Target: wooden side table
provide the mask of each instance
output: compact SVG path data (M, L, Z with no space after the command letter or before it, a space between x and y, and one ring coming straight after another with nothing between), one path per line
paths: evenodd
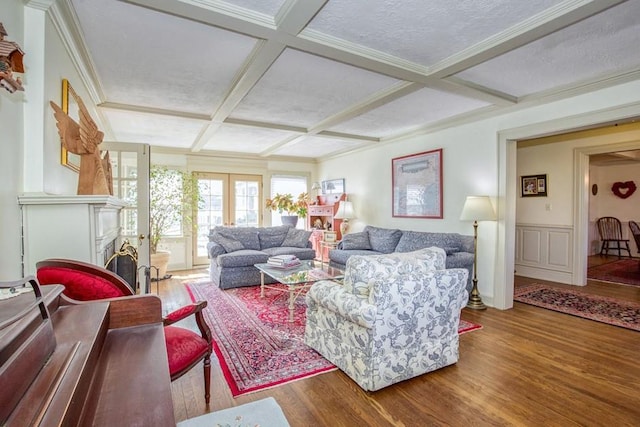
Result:
M337 247L338 243L337 241L332 242L328 242L323 240L321 242L320 240L321 259L321 263L324 264L325 262L325 252L327 253L327 257L328 259L328 250L330 249L334 249ZM329 260L327 259L327 263L329 263Z

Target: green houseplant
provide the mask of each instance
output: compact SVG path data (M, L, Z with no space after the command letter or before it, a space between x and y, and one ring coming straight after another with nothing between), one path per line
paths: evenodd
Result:
M192 225L193 214L201 200L199 193L197 177L191 173L152 164L150 171L150 251L153 259L151 264L159 268L159 278L166 277L166 268L169 258L166 251L158 251L158 245L163 236L167 235L176 224L182 224L187 227ZM153 256L162 253L163 256Z
M266 206L267 208L280 213L283 224L288 224L294 227L296 226L298 218L304 218L307 216L308 206L311 200L307 192L303 192L298 195L297 199L294 199L293 195L289 193L283 194L276 193L274 197L266 200Z

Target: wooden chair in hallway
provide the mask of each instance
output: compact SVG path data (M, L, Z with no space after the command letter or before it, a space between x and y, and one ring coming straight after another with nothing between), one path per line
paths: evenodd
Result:
M634 221L629 221L629 227L634 238L636 245L638 254L640 254L640 225Z
M631 258L629 243L629 239L623 239L622 232L622 228L620 220L614 217L601 217L596 222L602 243L600 253L600 255L608 255L610 250L617 250L618 256L620 259L622 251L626 251ZM615 242L615 246L611 245Z

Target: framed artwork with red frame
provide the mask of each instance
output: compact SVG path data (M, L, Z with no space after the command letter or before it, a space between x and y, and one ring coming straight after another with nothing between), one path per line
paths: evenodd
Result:
M442 148L430 151L418 153L392 159L392 217L427 218L434 218L439 219L443 218L443 191Z

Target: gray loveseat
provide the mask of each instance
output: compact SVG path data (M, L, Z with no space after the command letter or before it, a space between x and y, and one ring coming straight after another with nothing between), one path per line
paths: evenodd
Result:
M468 272L467 292L471 292L472 284L474 243L473 237L456 233L421 232L382 228L367 225L362 232L345 235L335 250L329 250L330 265L344 270L348 258L353 255L363 255L386 254L396 252L409 252L434 246L444 249L446 253L446 268L465 268Z
M276 226L274 227L216 227L210 230L209 241L207 248L210 261L210 277L213 283L223 289L256 285L260 285L260 273L253 265L260 263L265 263L270 256L288 254L297 256L300 260L310 260L315 258L315 253L309 240L311 232L297 229L286 226ZM274 283L273 279L265 277L267 283Z

